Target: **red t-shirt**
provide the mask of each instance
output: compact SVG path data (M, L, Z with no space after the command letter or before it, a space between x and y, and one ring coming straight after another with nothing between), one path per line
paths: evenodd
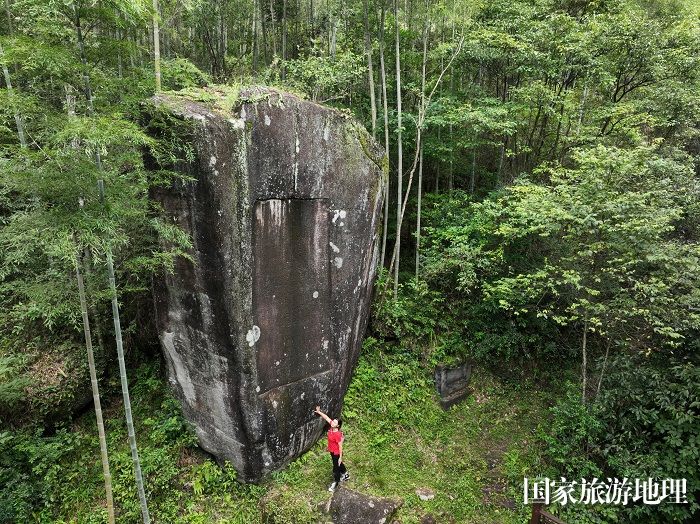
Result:
M343 434L341 431L337 431L329 430L327 434L328 438L328 443L327 447L328 451L336 455L340 455L340 450L339 445L343 438Z

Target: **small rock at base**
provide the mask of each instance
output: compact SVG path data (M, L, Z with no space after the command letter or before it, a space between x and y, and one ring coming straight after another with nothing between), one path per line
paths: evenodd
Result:
M402 500L397 500L386 498L373 497L345 488L340 488L334 494L331 502L330 511L331 515L335 524L381 524L392 522L392 516L402 504Z
M419 488L417 489L416 490L416 495L421 499L419 500L425 501L432 500L435 496L435 492L432 490L428 488Z

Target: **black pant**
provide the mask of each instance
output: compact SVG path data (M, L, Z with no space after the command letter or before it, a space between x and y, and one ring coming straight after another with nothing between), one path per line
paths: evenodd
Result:
M331 452L330 454L332 458L333 464L333 468L334 480L336 483L340 482L341 475L346 474L347 470L344 463L339 463L340 456L336 455Z

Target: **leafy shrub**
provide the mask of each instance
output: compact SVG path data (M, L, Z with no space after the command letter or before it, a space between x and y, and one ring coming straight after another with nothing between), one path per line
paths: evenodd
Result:
M24 365L24 359L22 355L11 355L9 356L0 356L0 416L6 415L14 409L24 397L24 389L29 385L30 381L27 376L22 374L22 369Z
M188 60L184 58L174 58L161 61L161 71L164 89L177 90L206 86L210 81L209 76Z
M565 394L550 410L553 419L548 423L546 432L542 436L547 448L547 452L554 469L552 476L564 476L570 479L601 477L602 473L600 467L592 460L592 455L597 446L604 429L603 423L598 416L599 405L589 406L582 402L580 387L576 384L569 382Z
M339 49L335 57L327 56L320 46L311 51L307 56L286 61L286 67L287 71L285 83L297 91L308 92L312 100L322 102L342 98L349 95L353 86L362 80L364 73L363 56L346 49Z
M441 305L442 299L439 293L429 289L425 282L412 280L405 284L400 284L396 299L394 299L390 281L387 281L387 276L384 272L378 280L376 288L377 292L373 307L373 327L382 338L398 340L413 346L425 343L443 323L441 319Z

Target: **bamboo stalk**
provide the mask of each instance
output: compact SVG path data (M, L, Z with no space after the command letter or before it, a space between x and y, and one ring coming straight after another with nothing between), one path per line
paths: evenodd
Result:
M84 281L80 268L80 257L76 255L75 260L76 272L86 346L93 399L97 423L100 447L100 452L105 486L108 514L108 523L115 524L115 514L113 501L111 471L110 471L104 425L93 349L92 343Z

